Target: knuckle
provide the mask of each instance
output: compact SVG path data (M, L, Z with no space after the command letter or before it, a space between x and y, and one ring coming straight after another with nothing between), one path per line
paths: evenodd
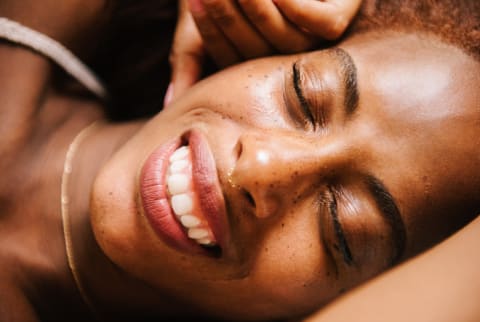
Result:
M343 15L336 15L334 19L332 20L330 24L330 28L327 29L325 34L325 38L329 40L333 40L339 38L347 28L349 23L349 20Z
M303 10L293 10L290 14L292 20L297 21L304 21L309 20L310 17L309 17L308 13Z
M168 56L168 60L171 66L184 62L186 60L198 60L202 58L203 53L201 47L193 47L188 45L188 43L183 42L177 39L173 43Z
M225 1L219 1L209 0L204 2L210 17L223 27L230 27L235 24L235 17L231 11L225 6Z
M181 50L176 49L172 48L168 58L171 66L175 66L179 64L184 64L188 62L192 62L201 60L203 56L202 57L203 54L194 50L187 49Z
M207 41L211 40L215 40L217 37L217 31L215 27L213 25L209 24L200 24L202 25L198 25L198 29L203 39Z
M179 60L179 56L181 55L179 50L174 48L173 46L169 54L168 59L169 62L171 66L172 66L176 65Z
M235 25L236 20L235 17L227 13L223 14L222 14L215 17L215 20L222 26L226 28L230 27L234 25Z
M257 24L262 24L269 21L270 20L270 16L268 11L264 8L260 8L254 4L252 4L252 0L238 0L238 1L242 8L246 11L249 18Z

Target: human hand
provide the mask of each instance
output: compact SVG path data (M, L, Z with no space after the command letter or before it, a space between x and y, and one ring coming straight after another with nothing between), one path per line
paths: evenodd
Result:
M208 53L218 67L222 68L244 60L279 53L285 54L301 52L310 49L321 40L332 40L341 36L360 7L361 0L328 0L324 1L308 0L180 0L179 4L179 17L170 58L172 70L171 82L165 97L164 107L179 96L201 77L203 61Z
M172 69L171 82L165 96L164 107L196 82L200 78L204 61L207 53L219 67L225 67L245 59L268 55L275 52L286 53L291 53L309 49L314 43L314 38L289 23L278 10L273 2L264 0L246 1L238 2L239 7L231 0L180 0L179 5L179 16L170 57L170 62ZM264 37L248 19L255 20L260 30L264 30L265 35L272 39L268 42ZM264 19L254 17L259 15L265 15ZM249 13L249 19L241 10ZM285 36L289 38L289 42L283 41ZM231 24L226 20L232 19Z
M177 97L181 95L184 91L194 84L200 78L202 71L202 67L204 60L206 54L201 36L194 21L188 5L188 0L179 0L177 24L169 57L170 65L172 70L170 84L165 95L164 102L164 106L166 106Z
M284 16L293 23L296 27L306 31L323 39L330 40L334 40L340 37L354 18L360 7L362 0L326 0L322 1L314 0L272 0Z

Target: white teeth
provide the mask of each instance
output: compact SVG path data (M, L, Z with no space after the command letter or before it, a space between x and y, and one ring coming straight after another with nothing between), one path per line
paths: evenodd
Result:
M189 155L190 152L188 148L189 147L183 146L182 147L176 150L170 157L170 162L172 162L185 159L185 157Z
M173 195L181 194L187 192L189 185L189 177L183 174L173 174L168 177L167 183L168 189L170 194Z
M186 160L179 160L172 162L170 165L169 170L171 174L179 173L180 172L188 166L189 162Z
M207 230L206 229L198 228L190 228L188 231L188 237L194 239L200 239L208 237L209 234Z
M196 240L197 243L204 245L209 245L213 244L213 242L210 238L206 237L205 238L197 239Z
M192 212L193 208L193 202L191 197L186 194L180 194L178 195L174 195L171 199L171 205L175 213L180 216L188 214Z
M200 225L201 221L196 217L192 215L185 215L180 217L180 220L182 224L185 228L194 228Z
M199 218L193 213L193 203L195 194L192 190L192 181L190 153L189 147L183 145L173 153L169 158L170 164L168 168L167 181L166 183L170 197L170 203L174 213L181 224L187 231L188 237L201 245L214 245L213 236L209 226L201 217Z

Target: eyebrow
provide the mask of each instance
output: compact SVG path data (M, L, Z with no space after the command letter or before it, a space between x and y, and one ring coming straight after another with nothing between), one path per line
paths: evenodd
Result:
M340 63L342 79L342 83L345 90L344 106L346 111L347 116L348 116L354 113L358 106L359 99L359 95L357 77L357 70L354 62L352 58L348 52L341 48L337 47L331 50L333 55Z
M377 207L387 222L391 227L393 231L394 247L395 253L390 263L391 266L397 263L403 255L406 244L406 228L397 204L395 200L386 187L380 180L372 175L366 175L366 183L368 188L375 201ZM359 101L359 97L357 69L353 59L347 51L339 47L335 47L331 51L334 57L340 62L342 82L345 91L344 102L344 106L347 116L352 115L358 107Z
M375 201L376 205L387 222L391 227L393 231L394 248L395 252L390 264L392 266L400 260L404 252L406 243L406 229L396 202L383 183L375 177L371 175L366 175L366 184Z

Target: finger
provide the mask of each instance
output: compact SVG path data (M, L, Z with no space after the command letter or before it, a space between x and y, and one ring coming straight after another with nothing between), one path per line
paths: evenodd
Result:
M341 36L353 19L361 4L361 0L329 0L325 1L307 0L274 0L274 1L283 14L296 25L307 30L313 34L324 38L330 40L336 39Z
M202 0L206 10L211 18L218 27L234 45L239 53L246 59L258 57L267 55L271 53L272 49L269 44L257 30L252 26L248 20L243 14L240 8L235 4L235 0Z
M171 81L164 99L164 106L168 105L196 82L200 77L202 70L202 63L204 59L204 49L202 43L201 37L197 29L190 13L181 1L179 9L179 16L171 49L169 58L170 64L172 70Z
M199 80L202 72L202 66L204 59L203 55L200 55L195 52L184 51L184 52L172 55L171 63L172 69L172 75L171 82L167 91L167 95L165 97L165 106L172 102L184 93L189 88Z
M195 21L197 28L201 35L204 47L215 62L220 67L225 67L233 64L241 60L241 56L233 45L225 36L216 25L210 17L203 5L201 0L189 0L189 6L192 16Z
M272 1L258 0L237 0L248 19L272 46L278 51L282 53L297 53L312 48L316 42L315 37L309 34L304 32L289 22L280 12Z

